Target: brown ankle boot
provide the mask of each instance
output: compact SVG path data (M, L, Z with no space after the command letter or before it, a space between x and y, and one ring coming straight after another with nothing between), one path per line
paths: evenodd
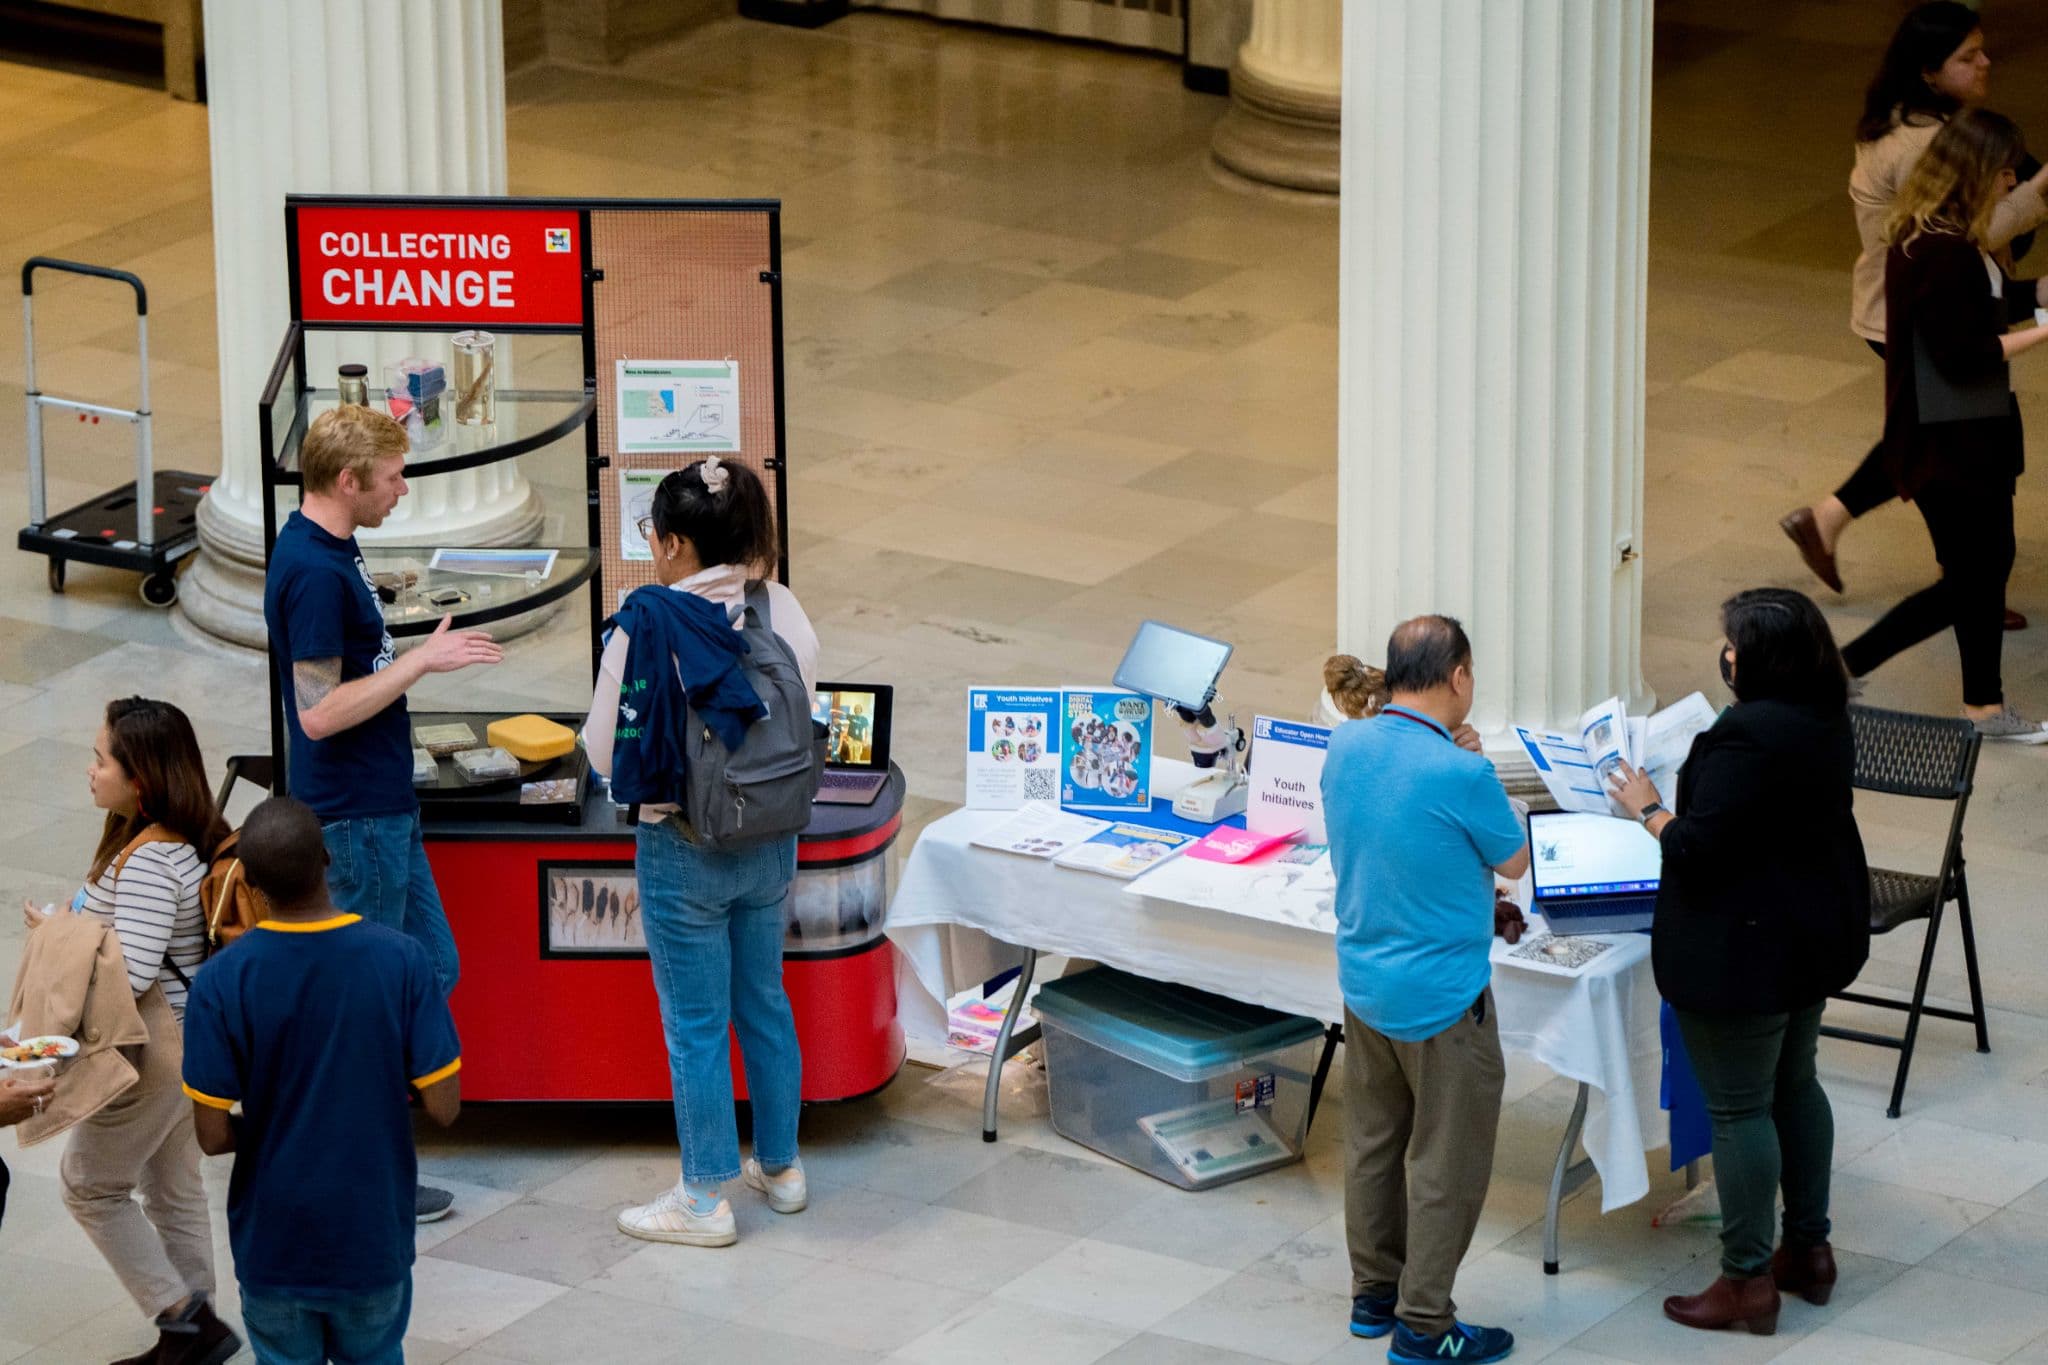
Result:
M1837 1270L1830 1244L1823 1243L1808 1247L1782 1246L1775 1252L1771 1264L1771 1274L1776 1287L1783 1293L1799 1295L1816 1306L1828 1303L1837 1279Z
M1701 1294L1689 1296L1673 1296L1664 1300L1663 1311L1667 1317L1685 1326L1714 1330L1740 1325L1757 1336L1775 1334L1780 1308L1780 1295L1771 1275L1767 1274L1738 1279L1723 1275Z

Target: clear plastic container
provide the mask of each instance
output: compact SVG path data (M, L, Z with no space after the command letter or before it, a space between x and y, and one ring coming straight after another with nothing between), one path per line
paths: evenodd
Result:
M520 772L519 760L502 748L488 747L463 750L452 755L452 760L461 776L467 781L478 782L499 780L517 777Z
M476 748L479 744L475 731L465 723L448 722L417 726L414 731L414 744L437 757L450 755L459 751Z
M1032 1005L1043 1025L1053 1128L1063 1136L1186 1190L1213 1187L1300 1159L1308 1121L1308 1099L1323 1026L1313 1019L1287 1015L1179 985L1151 981L1107 968L1098 968L1046 984Z
M413 764L412 775L412 782L415 787L438 785L439 777L438 762L434 754L425 748L414 747L412 751Z
M456 423L463 425L489 425L495 421L495 337L491 332L467 329L452 336L454 409Z

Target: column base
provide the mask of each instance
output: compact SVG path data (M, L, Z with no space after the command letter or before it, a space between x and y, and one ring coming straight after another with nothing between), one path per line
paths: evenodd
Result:
M1212 157L1221 170L1246 181L1334 199L1339 191L1341 98L1284 87L1256 75L1240 61L1231 70L1229 80L1230 106L1212 134Z

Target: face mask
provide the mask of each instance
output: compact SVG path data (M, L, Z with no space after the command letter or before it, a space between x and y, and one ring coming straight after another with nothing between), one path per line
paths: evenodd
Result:
M1734 669L1730 651L1724 647L1718 658L1719 671L1723 682L1732 693L1734 689Z

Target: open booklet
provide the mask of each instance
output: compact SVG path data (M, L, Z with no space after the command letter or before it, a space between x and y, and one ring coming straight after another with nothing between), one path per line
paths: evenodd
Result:
M1647 718L1629 716L1620 698L1613 696L1581 715L1577 735L1515 727L1517 736L1556 803L1564 811L1607 814L1622 813L1609 794L1609 778L1623 762L1646 772L1667 804L1675 797L1677 771L1688 755L1693 739L1712 725L1718 715L1702 693L1695 692Z

